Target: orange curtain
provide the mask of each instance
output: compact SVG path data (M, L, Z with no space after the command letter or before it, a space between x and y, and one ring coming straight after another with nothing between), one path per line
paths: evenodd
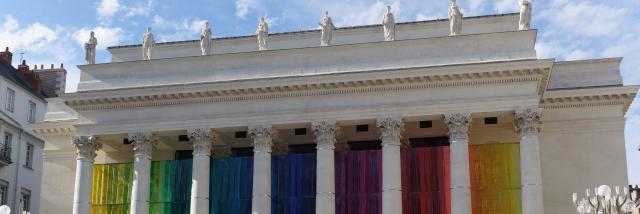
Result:
M472 204L473 214L521 214L521 195L520 162L519 143L502 143L497 144L470 145L469 149L470 163L471 182Z

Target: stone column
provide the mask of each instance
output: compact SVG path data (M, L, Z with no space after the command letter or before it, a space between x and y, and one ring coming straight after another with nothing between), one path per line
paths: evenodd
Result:
M317 144L316 179L316 213L331 214L335 214L335 164L334 153L336 141L336 135L338 128L335 121L316 121L312 123L312 128L315 138L315 143Z
M150 132L145 132L143 133L130 133L128 136L129 141L131 141L133 145L134 155L134 176L132 188L130 212L132 214L149 214L150 180L150 173L152 150L157 143L153 136Z
M254 152L253 181L252 214L271 214L271 151L273 144L273 139L275 135L275 132L270 125L261 125L259 126L253 126L249 127L248 131L253 140Z
M385 214L402 214L402 198L401 173L401 161L400 154L401 138L404 126L402 118L398 117L387 117L377 119L377 126L380 130L381 134L380 138L382 142L382 213Z
M522 186L521 190L522 196L522 214L531 214L544 213L542 188L541 185L541 176L539 138L538 136L541 113L541 109L537 108L528 108L524 109L515 110L515 116L517 129L520 139L521 174L521 182Z
M76 163L76 170L75 185L73 205L73 214L91 214L92 185L94 160L96 156L96 151L100 149L102 145L101 143L97 142L95 138L91 136L73 136L72 142L76 149L77 160Z
M449 113L445 114L445 122L449 132L450 148L450 160L451 182L451 214L471 214L470 174L468 149L469 141L469 131L471 120L471 113L466 113L458 112L456 113Z
M193 143L192 182L191 192L190 213L192 214L209 213L209 193L210 171L211 141L216 139L215 131L214 133L208 128L195 128L187 130L189 139Z

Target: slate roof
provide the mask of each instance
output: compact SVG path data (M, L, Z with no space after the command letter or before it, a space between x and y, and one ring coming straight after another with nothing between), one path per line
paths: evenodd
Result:
M19 77L17 73L17 69L10 65L4 63L4 62L0 61L0 75L2 75L7 80L12 82L22 88L26 91L32 94L32 95L41 99L44 101L44 97L41 93L37 92L24 80L20 77Z

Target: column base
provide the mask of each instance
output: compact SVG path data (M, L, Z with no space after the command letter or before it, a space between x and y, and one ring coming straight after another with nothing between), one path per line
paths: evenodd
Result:
M316 213L329 214L334 214L335 212L335 194L331 193L320 193L316 194Z
M383 200L382 206L383 214L401 214L402 212L402 191L400 190L383 190L382 195L382 202Z
M471 196L470 189L468 188L463 187L461 188L457 188L451 189L451 214L471 214Z
M270 214L271 212L271 200L270 196L254 196L252 199L252 214Z

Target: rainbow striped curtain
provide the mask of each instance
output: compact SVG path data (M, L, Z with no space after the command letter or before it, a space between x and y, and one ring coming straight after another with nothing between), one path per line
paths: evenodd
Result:
M470 145L469 154L470 158L471 182L472 204L474 214L517 214L521 213L521 193L520 170L520 161L519 144L515 143L509 144L494 144Z
M336 214L378 214L382 212L382 196L381 191L382 187L381 150L368 150L366 151L356 151L336 152L335 158L336 178Z
M253 164L253 157L231 157L229 158L211 158L210 191L210 214L251 214L252 192Z
M132 185L133 181L133 164L131 163L121 164L96 164L93 169L92 198L92 208L91 212L94 214L128 214L130 206Z
M299 214L297 213L311 214L315 213L316 173L316 154L302 154L280 155L272 157L272 180L271 195L272 199L271 208L273 214Z
M449 146L442 146L438 147L416 148L403 149L401 154L402 168L403 209L403 213L410 214L446 214L450 213L450 163Z
M150 185L150 214L189 214L192 170L192 160L169 160L167 161L153 161L151 165Z

